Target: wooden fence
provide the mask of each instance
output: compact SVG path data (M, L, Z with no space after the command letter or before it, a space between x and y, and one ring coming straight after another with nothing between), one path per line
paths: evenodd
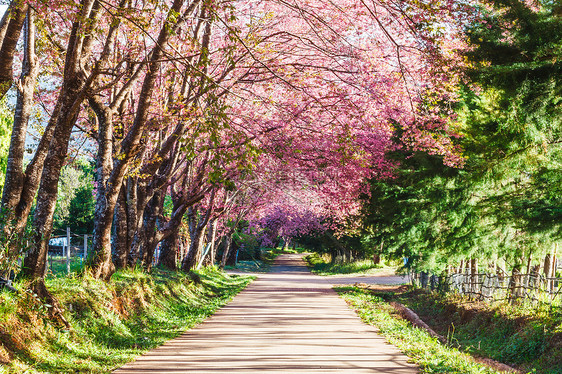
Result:
M552 305L562 305L562 278L548 278L540 274L526 274L504 275L481 273L477 274L457 273L446 276L437 276L423 273L411 274L412 283L417 286L434 290L438 290L466 295L473 299L491 302L524 300L536 303L544 303Z

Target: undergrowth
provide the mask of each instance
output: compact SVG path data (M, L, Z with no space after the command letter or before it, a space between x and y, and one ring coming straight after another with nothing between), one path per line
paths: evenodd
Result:
M468 355L456 349L442 345L437 339L432 337L425 331L414 327L409 323L396 315L393 308L380 297L371 293L367 290L356 287L341 287L335 289L357 313L363 321L378 328L383 336L392 344L396 346L412 359L415 363L421 367L424 373L471 374L484 373L491 374L497 372L481 364L472 361Z
M313 252L312 254L305 256L304 259L307 263L311 271L319 275L355 274L374 274L390 270L381 264L375 265L371 259L360 260L344 263L334 263L327 261L318 254Z
M156 269L149 274L133 270L120 271L113 275L110 282L99 281L88 277L70 277L47 279L47 286L65 309L65 316L72 326L69 331L50 322L48 315L49 305L42 304L28 292L12 293L0 291L0 373L106 373L199 323L228 301L251 281L252 277L244 276L228 276L212 267L188 274Z
M418 290L389 296L413 310L428 324L440 334L447 337L451 344L469 353L483 356L518 367L527 372L546 374L562 374L562 311L558 308L536 305L512 305L501 303L493 305L469 300L458 295L446 295Z

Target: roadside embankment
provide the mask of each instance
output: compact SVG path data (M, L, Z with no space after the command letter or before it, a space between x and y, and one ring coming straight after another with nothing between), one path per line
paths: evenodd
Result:
M248 276L230 276L213 268L190 273L172 272L155 269L149 274L135 270L120 271L113 275L109 283L87 277L55 278L47 281L47 286L63 307L65 318L70 322L71 328L66 330L49 319L49 305L40 302L33 294L24 291L17 293L0 291L0 372L7 373L81 372L94 373L104 373L129 361L199 323L229 301L236 294L244 288L253 278ZM25 289L21 283L18 288Z
M385 325L387 320L400 318L404 314L392 306L401 304L411 310L434 332L444 338L445 344L439 343L439 338L430 338L445 349L453 348L470 356L471 361L485 362L493 366L492 360L514 367L523 373L562 374L562 315L559 310L544 306L496 304L492 305L471 300L455 295L447 295L412 289L406 286L364 286L348 288L339 291L368 323ZM405 348L421 352L429 349L429 342L427 347ZM450 368L445 372L458 372ZM466 369L466 373L479 372ZM503 365L495 365L496 369Z

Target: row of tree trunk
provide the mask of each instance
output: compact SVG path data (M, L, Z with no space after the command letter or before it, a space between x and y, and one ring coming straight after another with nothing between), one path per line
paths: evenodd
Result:
M156 247L161 243L162 253L159 262L164 266L176 268L178 254L177 247L184 216L188 213L190 246L181 260L181 269L188 270L196 266L205 242L204 231L208 232L206 239L211 245L213 256L216 240L216 223L224 212L216 209L215 198L219 187L205 181L205 169L208 151L197 164L182 152L180 141L189 129L190 121L179 121L168 130L159 132L160 136L154 144L147 145L146 136L159 133L151 128L150 111L153 95L170 42L188 16L198 20L193 36L203 52L208 44L211 27L206 5L198 1L174 0L151 48L142 62L127 62L127 74L122 84L113 86L109 100L106 94L107 72L114 68L111 63L120 52L115 49L122 18L117 16L104 28L100 28L100 20L104 7L101 0L80 0L79 12L73 20L66 46L60 48L64 53L64 70L56 102L30 162L24 163L28 125L33 106L38 74L34 9L26 1L13 0L0 24L0 99L14 83L12 67L17 43L23 30L24 56L21 75L16 83L17 97L2 203L2 238L9 238L9 257L16 258L25 251L25 258L19 276L29 279L40 297L50 298L44 284L48 244L52 229L61 169L67 160L72 131L85 104L89 105L97 130L96 187L93 254L87 263L94 277L107 279L117 267L132 266L140 262L147 270L152 266ZM179 100L186 105L194 105L210 88L204 77L206 58L204 52L188 57L198 71L186 69L183 75L170 85L170 100ZM127 108L134 108L134 117L128 128L121 128L122 136L118 136L118 125ZM165 194L172 189L172 212L166 216L164 210ZM94 34L103 42L101 52L92 50ZM132 93L134 85L143 87L135 98ZM127 9L129 1L121 0L118 6ZM174 97L178 84L182 86L181 96ZM140 165L138 172L130 172L136 164ZM34 205L34 216L30 217Z

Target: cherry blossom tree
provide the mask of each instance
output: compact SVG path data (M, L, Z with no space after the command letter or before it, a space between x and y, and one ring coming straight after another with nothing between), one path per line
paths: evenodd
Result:
M26 19L28 17L29 4L24 1L12 0L9 5L0 22L0 99L4 96L11 86L13 81L13 66L16 53L17 44ZM29 21L27 23L34 23Z
M427 3L415 1L309 0L303 3L277 0L243 0L225 3L208 0L174 0L156 4L126 0L116 1L82 0L79 4L38 2L29 7L49 16L37 23L52 53L42 46L38 58L54 68L40 73L50 76L51 86L43 84L34 98L36 70L32 10L26 28L22 76L19 80L21 125L15 127L10 181L4 189L3 207L15 217L20 228L26 222L35 196L34 241L26 256L24 276L42 282L61 168L67 159L73 131L77 128L97 143L96 205L93 255L88 263L95 277L108 278L114 270L113 253L118 267L141 261L148 270L157 245L165 240L162 262L177 257L169 243L174 243L186 213L191 224L192 246L182 261L184 270L192 268L201 252L205 229L215 225L229 240L239 221L285 215L283 228L271 229L287 237L322 227L321 222L343 222L358 209L357 197L366 191L365 180L391 176L398 163L388 160L385 154L401 147L443 156L445 164L458 167L464 161L454 144L455 130L447 125L448 113L441 104L454 100L455 68L461 62L455 51L463 46L454 31L465 6L449 0ZM28 114L32 105L41 105L49 117L32 161L23 172L22 155ZM167 195L174 201L170 216L163 213ZM3 39L2 52L17 28L16 23ZM9 21L2 22L2 30L18 18L16 6ZM117 231L112 245L111 232Z

